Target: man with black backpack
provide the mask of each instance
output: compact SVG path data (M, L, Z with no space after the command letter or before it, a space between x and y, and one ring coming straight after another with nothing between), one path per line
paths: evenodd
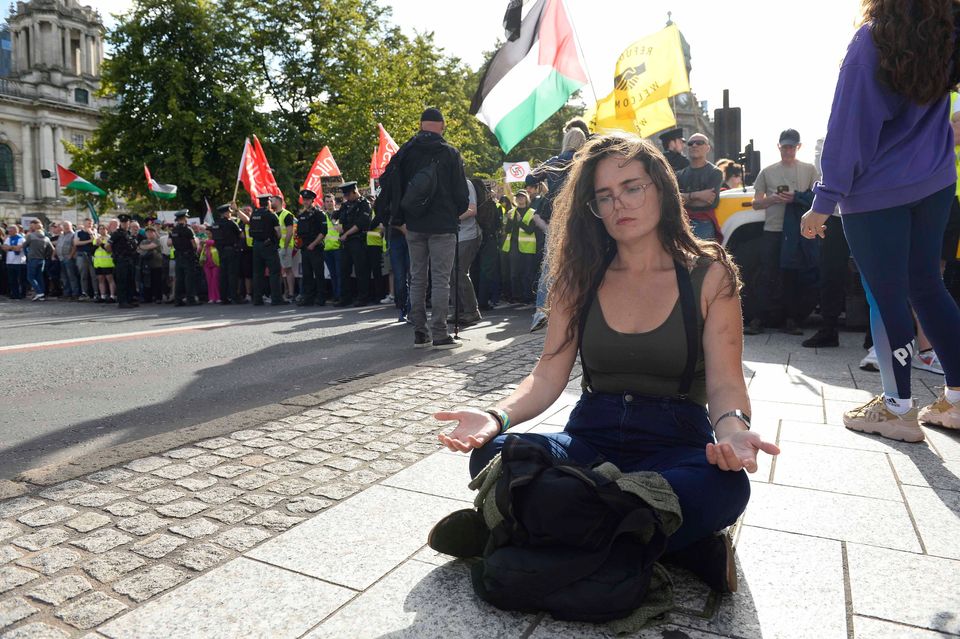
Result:
M405 228L410 257L411 278L410 297L411 306L410 317L415 327L415 348L429 347L431 338L434 349L449 349L462 346L448 334L446 319L450 293L450 282L456 250L459 216L467 210L469 202L463 162L458 150L443 139L445 124L441 112L435 108L427 108L421 116L420 131L400 148L381 177L381 191L377 201L378 214L389 217L391 225ZM426 294L428 271L432 280L432 313L429 332L427 327Z

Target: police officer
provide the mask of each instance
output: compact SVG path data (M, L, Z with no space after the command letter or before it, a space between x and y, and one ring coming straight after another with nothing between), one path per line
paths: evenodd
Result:
M328 192L323 199L323 210L327 224L327 233L324 245L324 258L331 281L331 289L334 304L339 303L341 295L339 270L341 246L338 229L337 229L339 216L334 195Z
M250 216L249 228L253 243L253 306L263 306L264 272L265 268L269 270L269 280L271 299L271 305L277 306L287 304L282 295L281 266L278 250L278 242L281 235L280 223L276 214L269 209L270 195L260 195L258 199L258 207Z
M225 204L217 207L214 217L214 222L209 228L220 258L219 287L223 297L221 304L244 303L245 299L239 294L240 254L244 239L241 230L234 218L234 204Z
M662 133L659 137L664 150L664 155L673 170L675 174L681 170L689 166L689 161L682 153L685 142L682 128L675 128Z
M197 292L197 274L199 247L199 243L193 231L187 223L188 211L178 211L175 215L175 224L171 230L167 241L168 245L173 247L173 253L175 265L175 288L174 297L176 306L192 305L198 305Z
M371 223L372 212L368 202L358 194L356 182L347 182L340 186L345 199L339 213L341 252L340 274L341 278L341 301L334 306L343 307L350 304L349 278L353 268L357 281L357 298L354 306L359 307L367 305L370 300L369 296L370 276L367 262L366 235Z
M305 189L299 192L304 204L300 214L297 232L301 240L302 294L297 306L325 306L324 278L324 243L328 231L326 215L315 203L316 193L309 189Z
M131 309L140 305L134 301L135 287L135 274L138 255L137 248L139 240L129 232L131 217L126 214L118 214L119 228L110 235L109 244L114 263L114 277L116 285L117 297L120 309Z

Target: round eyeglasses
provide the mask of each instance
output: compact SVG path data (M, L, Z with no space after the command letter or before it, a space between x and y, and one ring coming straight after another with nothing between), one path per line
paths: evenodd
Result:
M619 195L606 195L599 196L587 202L588 207L595 216L601 219L611 216L615 209L615 203L619 202L622 209L631 210L642 207L645 201L647 187L653 186L653 182L645 183L630 183Z

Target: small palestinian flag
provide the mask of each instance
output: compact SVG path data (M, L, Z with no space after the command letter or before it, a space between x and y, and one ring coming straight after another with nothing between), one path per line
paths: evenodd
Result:
M177 193L177 186L170 184L162 184L153 179L147 166L144 165L145 176L148 184L148 188L151 194L160 199L172 199L176 197Z
M587 83L587 76L579 59L572 26L561 0L537 0L522 21L516 38L504 44L488 63L469 110L487 125L497 138L504 152L508 152L565 104L571 95ZM509 10L515 11L517 3L512 2Z
M106 195L105 191L88 181L82 178L75 173L57 164L58 177L61 189L66 190L72 190L91 193L102 196Z

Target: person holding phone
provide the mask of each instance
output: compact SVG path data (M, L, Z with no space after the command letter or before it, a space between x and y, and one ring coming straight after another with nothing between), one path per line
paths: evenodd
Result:
M754 184L755 194L753 209L765 211L760 267L755 281L744 284L756 286L756 299L760 300L760 308L757 316L751 318L743 333L749 335L755 335L763 332L765 326L777 325L783 320L782 331L795 335L803 334L800 328L799 289L795 271L787 271L781 268L780 256L784 218L787 205L793 202L797 193L810 191L819 178L819 173L814 165L797 160L796 155L801 146L799 133L793 129L787 129L780 133L778 148L782 160L761 170Z

